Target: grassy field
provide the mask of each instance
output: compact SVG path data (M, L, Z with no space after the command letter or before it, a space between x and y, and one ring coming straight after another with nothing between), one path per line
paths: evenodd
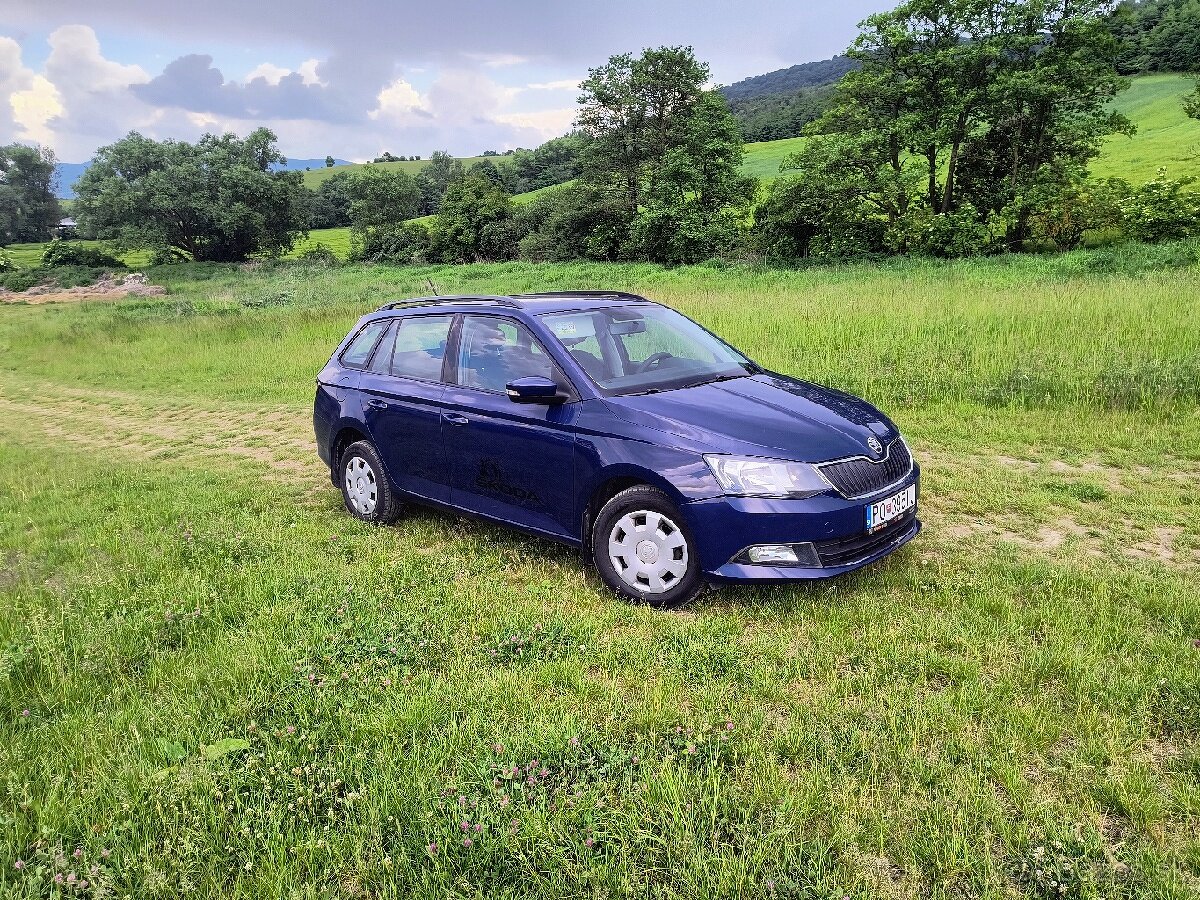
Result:
M1193 503L1200 472L1199 248L1192 246L943 264L917 261L796 271L516 264L435 269L195 266L154 272L170 294L106 304L0 307L0 765L7 793L0 814L0 892L7 896L240 896L335 897L1194 898L1200 890L1200 544ZM721 589L683 613L660 614L612 599L570 551L494 527L414 510L394 528L369 529L346 515L311 447L311 381L333 345L365 309L423 290L430 276L443 292L605 287L643 290L688 312L771 367L860 392L893 413L924 467L923 536L884 564L825 585Z
M326 168L312 169L303 173L304 185L311 189L316 190L322 182L338 173L350 172L362 165L354 163L345 165ZM428 158L420 160L408 161L409 160L386 163L371 163L381 169L402 171L414 176L428 165ZM462 163L467 166L485 159L496 159L491 157L481 157L473 157L461 158Z
M1178 75L1150 75L1132 79L1131 87L1117 98L1115 107L1138 125L1138 133L1132 137L1114 137L1109 139L1102 154L1092 165L1091 169L1096 175L1119 177L1135 183L1147 181L1154 177L1159 167L1165 167L1171 177L1200 176L1200 121L1188 118L1183 112L1181 100L1195 90L1196 83L1193 79Z

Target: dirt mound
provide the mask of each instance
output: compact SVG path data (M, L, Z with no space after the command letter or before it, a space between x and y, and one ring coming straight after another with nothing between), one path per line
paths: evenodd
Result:
M0 302L29 304L36 305L50 303L81 302L93 300L114 300L129 296L156 296L165 294L167 290L163 286L147 284L145 275L138 273L130 273L123 276L117 275L107 276L94 284L63 289L55 284L36 285L23 292L15 293L0 290Z

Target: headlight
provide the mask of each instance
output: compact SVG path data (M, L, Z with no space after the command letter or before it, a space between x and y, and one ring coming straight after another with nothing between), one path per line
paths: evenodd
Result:
M811 464L752 457L741 457L714 454L703 457L727 495L805 498L829 491L832 487Z

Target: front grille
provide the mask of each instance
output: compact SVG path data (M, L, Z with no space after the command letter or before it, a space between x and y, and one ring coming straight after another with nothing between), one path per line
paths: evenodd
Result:
M903 479L912 470L912 459L904 442L898 438L889 445L886 456L878 461L872 461L864 457L860 457L818 466L825 478L846 498L855 499L875 493Z
M881 530L870 534L863 533L849 537L817 542L814 545L824 567L834 567L851 564L871 556L904 536L913 526L916 515L915 509L908 512Z

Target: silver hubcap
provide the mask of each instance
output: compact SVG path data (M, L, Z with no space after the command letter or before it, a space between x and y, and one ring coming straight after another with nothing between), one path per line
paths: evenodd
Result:
M668 517L655 511L646 510L627 513L615 523L609 536L608 549L610 559L617 573L626 584L643 594L660 594L674 587L686 574L689 560L687 543L679 527Z
M378 496L378 487L375 474L370 464L363 457L356 456L347 461L345 472L345 491L350 504L360 515L370 515L376 507Z

